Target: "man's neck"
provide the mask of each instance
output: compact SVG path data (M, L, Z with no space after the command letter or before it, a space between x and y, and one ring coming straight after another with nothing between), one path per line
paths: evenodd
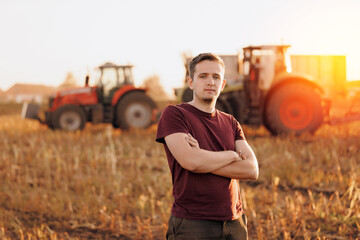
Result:
M202 101L195 98L191 101L187 103L195 107L204 112L212 113L216 110L215 109L216 100L212 101Z

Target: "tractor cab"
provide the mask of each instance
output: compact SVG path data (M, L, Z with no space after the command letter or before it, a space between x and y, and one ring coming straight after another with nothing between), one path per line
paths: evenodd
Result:
M291 61L290 56L288 52L289 45L265 45L263 46L251 46L243 48L243 71L245 79L250 82L254 82L259 89L263 90L267 90L270 88L273 81L275 77L282 73L291 73Z
M108 62L98 67L98 74L97 72L98 77L97 86L98 88L97 93L99 101L105 103L110 104L114 95L117 90L125 85L134 85L132 71L133 65L118 65Z

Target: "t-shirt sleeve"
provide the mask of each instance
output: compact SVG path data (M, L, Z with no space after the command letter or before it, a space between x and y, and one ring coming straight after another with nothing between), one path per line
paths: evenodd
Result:
M245 140L245 136L241 126L237 120L233 117L232 116L233 125L235 132L235 141L238 140Z
M165 142L164 138L169 135L175 133L179 132L188 133L189 131L188 126L185 121L185 118L181 111L175 106L171 105L167 107L166 107L164 111L162 113L160 119L158 123L157 135L156 136L156 141L160 143L165 143Z

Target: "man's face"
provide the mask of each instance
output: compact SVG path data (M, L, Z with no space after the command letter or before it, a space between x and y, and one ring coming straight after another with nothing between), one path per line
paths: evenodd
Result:
M224 78L224 70L221 64L214 61L204 60L196 65L193 79L189 77L188 80L189 87L194 91L194 97L199 100L207 102L216 100L220 93L223 89L225 85L226 81Z

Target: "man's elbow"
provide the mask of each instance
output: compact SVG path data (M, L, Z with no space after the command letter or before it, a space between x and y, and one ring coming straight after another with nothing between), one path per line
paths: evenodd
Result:
M249 176L249 180L257 180L259 175L259 169L257 164L254 164L254 165L250 172Z
M258 164L254 162L247 168L246 174L247 175L243 176L242 180L253 181L257 180L259 175L259 171Z
M190 151L193 151L192 154L182 155L181 158L177 159L182 168L195 173L204 173L209 172L206 167L201 163L203 162L199 156L198 154L193 154L195 153L193 149Z
M253 172L252 170L249 176L249 180L250 180L254 181L258 179L259 173L259 171L257 167L255 170L254 168Z
M191 163L183 163L179 165L183 166L181 167L187 170L192 172L196 172L197 167L196 166L195 164Z
M189 158L185 158L183 159L178 159L178 161L182 168L186 169L187 170L193 172L198 173L202 170L200 170L200 165L196 163L198 162L196 161L190 161L186 160Z
M188 163L183 163L182 167L187 170L195 173L204 173L209 172L204 169L203 168L200 164L197 164L197 162L186 162Z

